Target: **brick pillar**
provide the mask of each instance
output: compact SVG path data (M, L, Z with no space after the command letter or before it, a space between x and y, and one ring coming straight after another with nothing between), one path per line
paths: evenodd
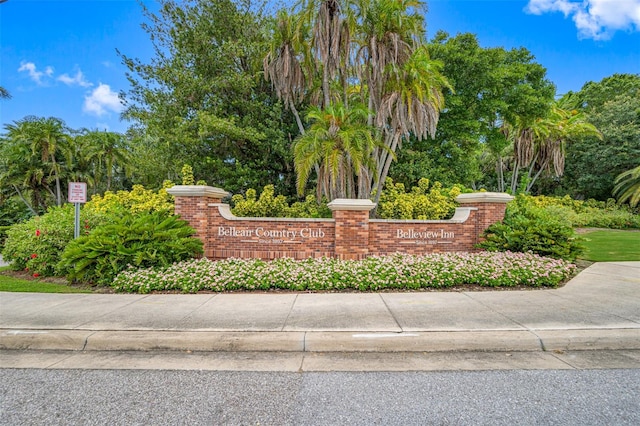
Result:
M220 203L223 198L229 195L227 192L219 188L196 185L177 185L167 189L167 192L175 197L175 213L188 222L196 231L196 236L203 241L205 253L207 253L208 247L208 232L210 213L209 203Z
M506 204L515 198L505 193L487 192L479 192L475 193L460 194L455 200L464 207L474 207L478 209L475 213L476 221L476 243L480 241L479 237L488 227L494 223L501 221L504 217L506 209Z
M369 250L369 211L375 207L374 203L367 199L335 199L327 205L332 211L333 217L335 221L335 254L338 259L361 259L367 257Z

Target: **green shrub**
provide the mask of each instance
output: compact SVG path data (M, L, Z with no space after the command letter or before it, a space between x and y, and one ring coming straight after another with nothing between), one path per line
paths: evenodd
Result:
M590 199L585 201L573 199L567 195L562 197L536 196L522 195L531 205L546 210L552 214L561 214L563 218L570 221L572 227L590 227L619 229L640 228L640 216L636 210L626 205L617 204L614 199L610 199L605 202Z
M73 240L75 211L73 204L67 204L62 207L52 207L43 215L13 226L6 232L7 236L2 254L3 258L10 263L12 269L17 270L27 269L36 276L51 276L65 274L57 268L67 244ZM103 196L96 195L81 208L81 235L87 235L100 226L115 222L118 218L129 215L147 215L154 212L159 212L166 215L172 214L174 206L170 195L163 188L159 191L146 190L141 185L135 185L131 191L106 192Z
M575 236L570 222L566 216L569 212L563 209L548 209L536 207L527 196L518 195L515 200L508 205L504 220L490 226L483 234L485 241L479 244L479 247L492 251L530 252L549 257L571 260L575 259L584 249Z
M52 276L58 273L56 266L60 259L60 255L64 250L67 244L73 239L74 229L75 210L73 204L67 204L62 207L52 207L44 215L33 218L25 222L14 225L6 231L7 236L2 254L4 260L10 263L11 270L27 270L35 276ZM85 235L104 221L104 217L92 211L83 210L80 217L81 223L81 234Z
M640 228L640 215L628 211L618 210L589 209L591 210L578 214L573 224L574 227L590 227L616 229L627 229Z
M455 198L463 192L463 188L456 186L444 189L438 181L431 185L428 179L420 179L418 186L413 188L407 193L403 184L399 183L394 184L391 178L387 178L383 192L380 199L378 214L382 219L404 219L435 220L451 218L457 205Z
M0 252L4 246L4 245L6 238L6 234L7 232L10 228L10 226L0 226Z
M233 214L239 217L263 217L320 218L327 218L331 217L331 212L328 208L325 202L318 204L314 196L310 195L302 202L294 202L290 207L286 198L282 195L275 196L275 190L273 185L268 185L263 188L262 192L258 198L257 193L254 189L247 190L245 197L239 194L232 196L232 210Z
M17 197L13 197L3 198L0 194L0 227L8 226L25 221L32 217L32 213L28 209L24 202L23 202Z
M191 237L195 232L186 222L164 212L155 212L143 215L124 214L113 222L96 228L92 233L77 239L68 244L62 255L62 259L58 266L59 270L64 271L69 279L105 285L111 282L115 276L129 265L146 268L156 266L165 267L173 263L195 257L203 253L201 240Z

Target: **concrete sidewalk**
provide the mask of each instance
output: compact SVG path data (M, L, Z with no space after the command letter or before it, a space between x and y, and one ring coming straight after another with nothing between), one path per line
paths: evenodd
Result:
M162 295L0 293L0 349L16 350L107 351L318 352L393 352L527 351L640 350L640 262L595 263L560 289L518 291L311 294L302 293Z

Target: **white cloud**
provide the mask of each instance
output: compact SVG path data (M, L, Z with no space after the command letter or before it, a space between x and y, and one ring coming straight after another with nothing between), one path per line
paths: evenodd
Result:
M109 111L118 113L122 111L124 107L116 92L112 91L109 85L100 83L88 96L85 96L85 100L83 110L88 113L93 114L100 117L108 113Z
M570 16L575 23L581 38L592 38L596 40L606 40L612 37L613 33L618 30L635 31L640 31L640 0L583 0L579 1L561 0L530 0L525 10L530 13L538 15L549 12L562 12L565 17Z
M71 77L66 73L59 76L57 80L62 82L69 86L78 85L82 87L89 87L94 85L86 80L84 75L81 70L78 70L75 75L76 76Z
M51 66L47 66L44 71L37 71L36 65L32 62L21 62L21 66L18 68L18 72L27 72L32 80L39 85L43 85L44 84L42 80L43 76L51 77L53 74L53 69Z

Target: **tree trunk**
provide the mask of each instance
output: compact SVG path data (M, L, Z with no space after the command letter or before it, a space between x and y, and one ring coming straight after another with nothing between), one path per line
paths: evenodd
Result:
M370 182L371 178L371 174L369 170L365 167L361 167L360 175L358 177L358 199L366 199L370 198L371 190L371 186Z
M57 205L58 207L62 206L62 198L60 180L57 168L57 164L53 155L51 155L51 159L53 164L53 170L55 175L56 187L56 197Z
M517 161L517 159L514 163L514 169L511 181L511 191L512 195L516 195L518 183L519 165Z
M379 180L382 174L383 168L387 161L387 158L392 154L388 151L395 152L394 144L397 145L396 140L396 134L387 133L385 137L385 146L389 149L377 148L378 152L376 156L376 175L371 182L372 192L378 187L385 182ZM377 182L375 179L377 176Z
M504 192L504 180L503 163L501 155L499 155L498 158L497 170L498 186L498 191L500 192Z
M112 161L109 160L105 161L105 162L107 177L107 183L106 190L109 191L110 189L112 178L113 170L113 166Z
M305 130L302 122L300 118L299 113L296 108L293 102L294 101L290 101L290 108L294 116L299 129L300 134L303 135L305 134Z
M327 64L323 64L323 79L322 83L323 93L323 97L324 103L323 108L325 108L329 106L330 102L330 93L329 74L327 66Z
M392 153L394 153L398 145L401 136L399 132L396 132L394 136L391 148L390 147L391 152L387 153L386 161L383 168L381 172L379 172L377 185L376 186L376 193L375 200L376 208L381 196L382 188L390 167L390 165L393 159Z
M30 211L34 216L37 216L37 212L34 209L24 197L20 190L19 189L15 184L12 184L12 185L14 189L17 193L19 197L24 203Z
M533 185L544 170L542 167L536 174L529 182L527 186L526 191L529 194Z

